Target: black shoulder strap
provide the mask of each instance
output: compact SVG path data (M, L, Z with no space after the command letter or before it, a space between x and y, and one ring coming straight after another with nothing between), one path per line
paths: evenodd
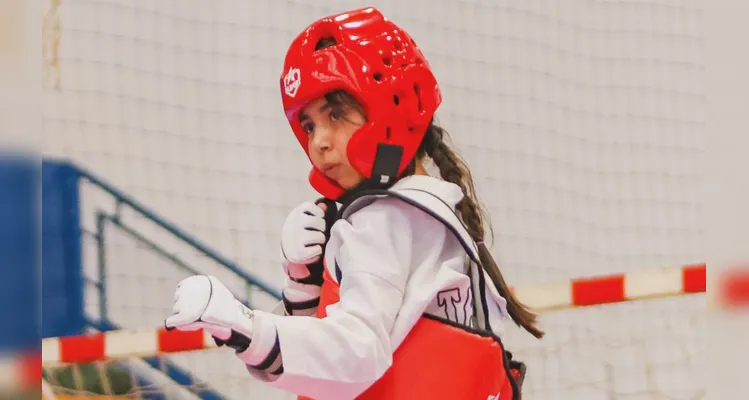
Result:
M345 218L348 207L357 200L365 197L384 196L394 197L406 203L423 211L440 222L452 232L459 242L472 262L469 263L469 274L474 294L474 311L480 328L491 331L488 307L486 300L486 278L484 274L477 247L464 225L451 206L450 206L437 196L427 191L409 188L402 188L393 190L369 190L358 192L347 201L339 211L339 217ZM443 205L446 212L441 214L404 193L405 192L416 192L427 195L432 199L437 199L434 203Z
M461 220L450 206L437 196L427 191L409 188L392 190L368 190L359 192L350 198L348 202L343 205L339 212L339 217L346 218L349 207L357 201L366 197L382 197L387 196L397 198L425 212L439 221L449 229L458 240L468 255L475 263L480 265L477 247ZM444 215L438 213L414 199L401 193L406 191L415 192L427 195L431 198L436 200L434 204L440 204L444 207L445 211Z

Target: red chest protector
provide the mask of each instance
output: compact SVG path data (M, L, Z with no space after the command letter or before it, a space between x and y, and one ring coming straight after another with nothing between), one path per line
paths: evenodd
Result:
M393 363L383 376L356 399L363 400L464 400L520 400L520 394L517 381L522 381L525 366L509 359L500 339L488 330L472 329L438 317L424 315L415 325L393 355ZM317 318L326 318L326 307L339 301L339 284L325 267L324 276ZM409 196L402 196L390 190L387 195L398 197L434 216L455 232L455 228L433 211L415 201ZM481 289L481 300L477 300L474 309L482 306L485 296ZM458 236L465 248L464 237ZM299 400L312 400L300 396Z

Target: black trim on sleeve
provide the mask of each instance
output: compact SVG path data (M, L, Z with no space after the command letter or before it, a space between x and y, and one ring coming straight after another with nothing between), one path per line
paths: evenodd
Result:
M274 375L280 375L284 372L284 368L282 363L276 370L268 372L269 374Z
M305 301L293 302L289 300L283 293L282 296L282 300L286 311L288 315L294 315L294 311L298 311L305 310L314 309L318 307L320 302L320 297Z
M254 368L265 371L272 366L272 365L280 355L280 344L279 339L276 333L276 339L274 345L264 360L259 364L253 366Z
M342 271L336 259L335 262L335 269L336 279L339 285L341 283L342 277Z

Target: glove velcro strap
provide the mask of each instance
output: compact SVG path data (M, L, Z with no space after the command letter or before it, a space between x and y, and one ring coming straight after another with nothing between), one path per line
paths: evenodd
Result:
M304 316L311 316L315 315L320 302L320 298L318 297L308 300L295 302L291 301L287 298L285 294L282 294L282 298L285 310L287 315Z
M290 278L298 283L319 286L323 285L323 263L320 261L311 264L305 265L309 271L309 275L303 278Z
M214 341L219 347L226 346L233 349L238 353L246 351L252 341L246 336L236 331L232 330L231 335L228 339L222 340L213 336Z

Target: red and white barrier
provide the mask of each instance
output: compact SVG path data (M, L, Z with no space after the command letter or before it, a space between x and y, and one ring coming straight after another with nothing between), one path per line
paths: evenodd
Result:
M609 276L573 280L548 284L519 287L513 289L522 302L540 311L547 311L651 298L675 296L706 291L706 264L701 264L676 268L639 271ZM43 339L42 364L69 363L79 363L120 358L150 356L158 354L200 350L216 347L212 338L201 331L190 332L168 331L162 329L123 330L80 336Z
M158 354L200 350L216 347L212 337L202 331L182 332L175 330L167 331L163 328L156 329L134 330L121 330L77 336L44 339L42 343L42 363L80 363L130 357L139 357L152 356Z
M643 270L608 276L585 278L546 284L526 286L514 288L514 292L521 301L531 307L541 312L555 310L653 298L666 297L705 292L706 288L706 264L696 264L682 267L651 270Z
M79 363L114 359L149 356L214 348L215 344L210 336L201 331L192 332L166 331L162 329L122 330L86 335L43 339L42 344L42 355L29 355L22 357L0 357L0 389L12 387L40 387L42 364ZM513 289L521 301L541 312L652 298L667 297L706 292L706 264L698 264L676 268L636 271L615 275L580 279L539 285L521 286ZM743 293L749 290L749 273L743 270L747 279L730 279L726 292L733 291Z

